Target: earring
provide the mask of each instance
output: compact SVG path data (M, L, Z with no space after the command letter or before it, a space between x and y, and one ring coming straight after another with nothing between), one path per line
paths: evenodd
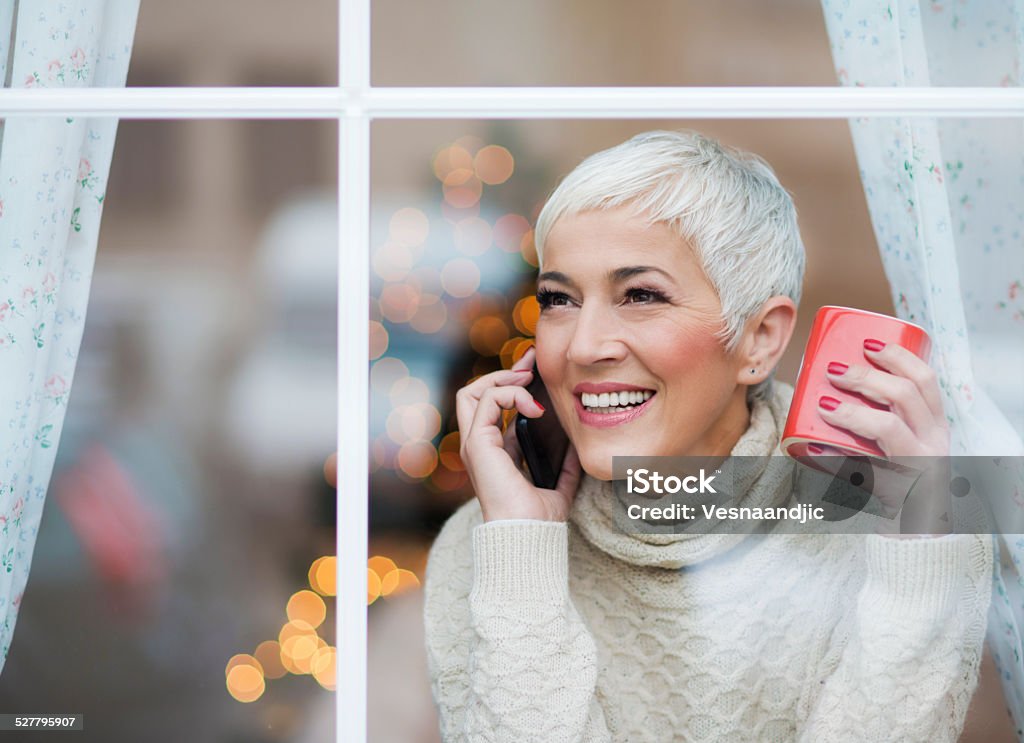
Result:
M755 374L756 370L752 368L750 371L751 374Z

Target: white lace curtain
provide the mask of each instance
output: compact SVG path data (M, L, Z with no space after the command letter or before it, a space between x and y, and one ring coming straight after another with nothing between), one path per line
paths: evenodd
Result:
M0 136L0 619L0 670L7 656L29 570L80 345L117 120L67 117L13 118L4 119ZM6 87L124 87L140 0L0 0L0 75Z
M874 229L898 315L926 326L936 341L931 362L938 372L954 434L954 454L1021 456L1024 450L1024 211L1024 111L1019 119L968 119L878 118L851 120L851 130ZM989 0L985 2L896 0L822 0L839 82L844 85L887 86L1021 86L1024 45L1024 0ZM1018 731L1024 728L1024 656L1021 644L1024 610L1024 498L1018 468L995 512L1005 536L1001 537L988 639Z

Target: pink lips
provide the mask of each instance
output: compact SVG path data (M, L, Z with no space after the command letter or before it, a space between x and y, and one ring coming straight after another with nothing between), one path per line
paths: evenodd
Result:
M657 395L652 395L649 399L634 407L627 408L620 412L603 414L589 412L583 407L580 395L574 395L573 398L578 417L583 424L599 428L609 428L629 422L640 416L645 412L651 401L655 399Z

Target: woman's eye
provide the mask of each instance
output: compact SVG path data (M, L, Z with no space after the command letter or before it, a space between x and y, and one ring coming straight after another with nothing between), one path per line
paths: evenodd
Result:
M569 297L565 294L561 292L546 290L541 290L536 293L536 298L541 310L551 307L567 306L569 303Z
M664 301L664 296L655 290L643 289L638 288L626 291L627 303L638 303L643 304Z

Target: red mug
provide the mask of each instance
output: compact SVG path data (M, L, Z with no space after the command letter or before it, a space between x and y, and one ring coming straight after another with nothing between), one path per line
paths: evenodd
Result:
M918 325L885 315L858 309L835 306L823 306L816 314L801 364L792 402L783 433L781 447L783 452L792 457L814 457L808 446L830 447L847 456L867 456L885 460L885 455L874 441L828 424L818 413L818 400L825 395L844 401L867 405L876 409L889 410L888 406L870 400L860 394L839 389L830 383L826 372L829 362L839 362L849 365L872 364L863 353L865 339L874 339L887 344L894 343L905 348L927 362L931 349L931 340L926 331Z

